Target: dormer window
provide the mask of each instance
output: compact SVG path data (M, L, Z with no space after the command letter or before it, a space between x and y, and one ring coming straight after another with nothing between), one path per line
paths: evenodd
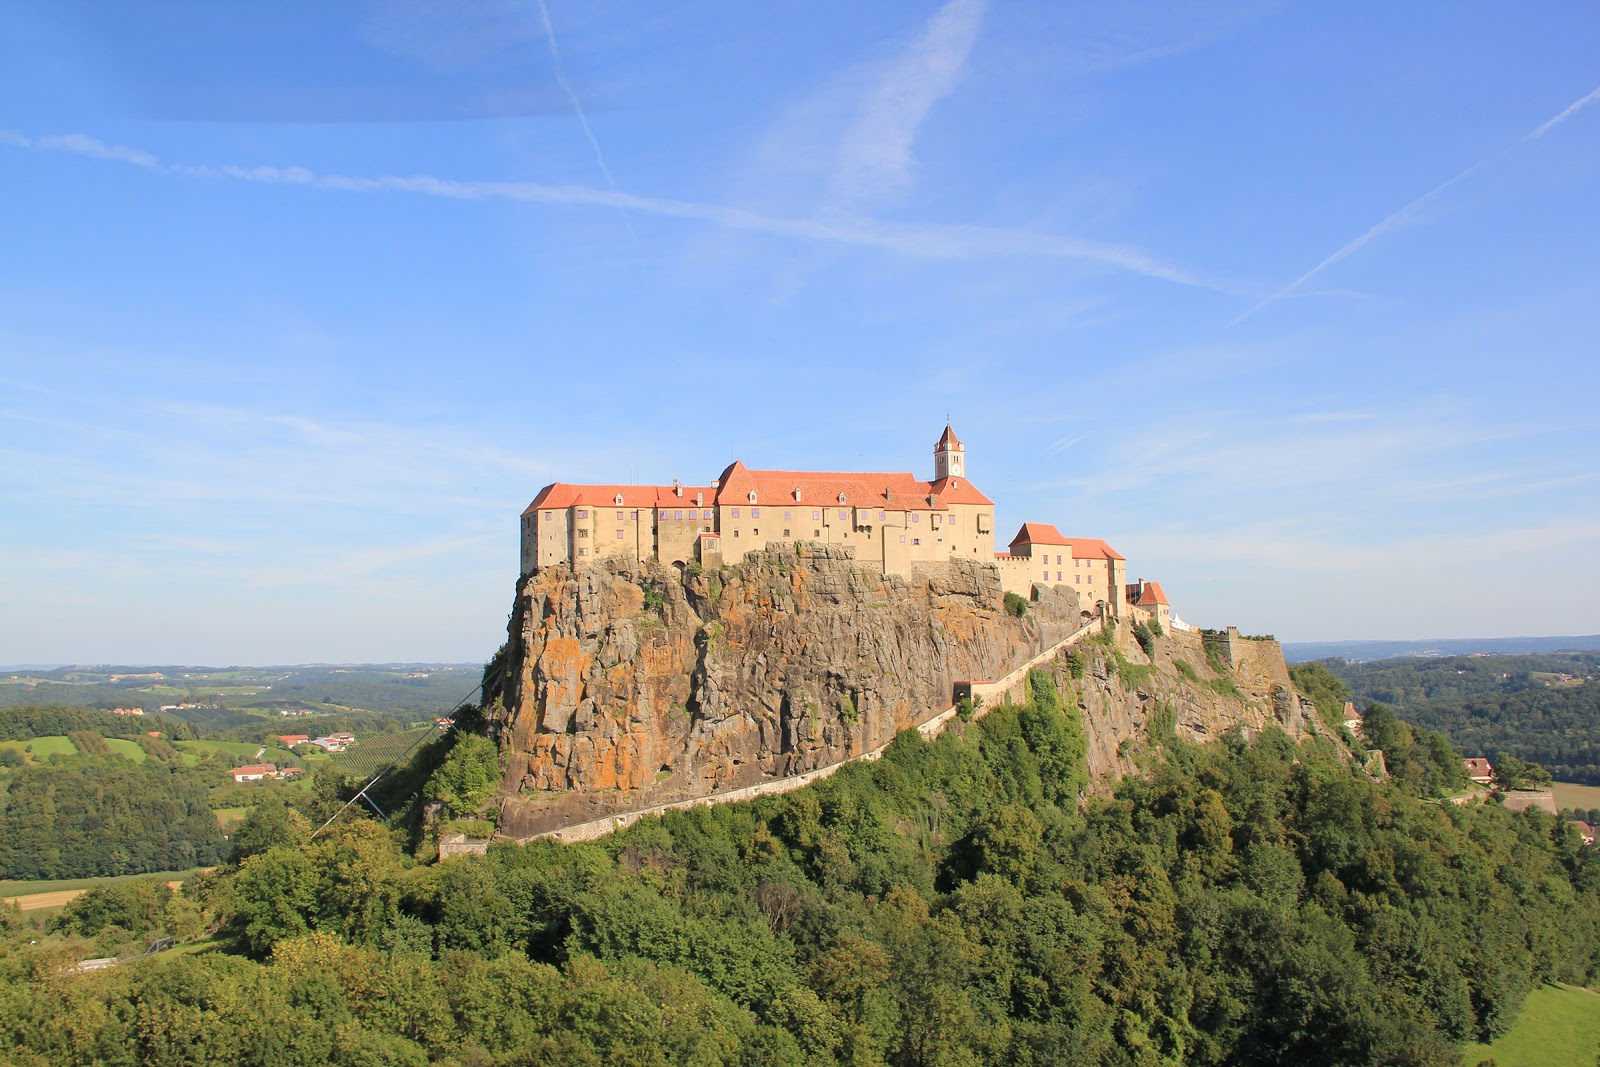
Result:
M841 490L837 497L838 503L842 504L846 503L846 493Z
M695 499L696 504L703 506L704 502L703 493L697 493Z
M614 501L617 506L621 506L624 502L623 494L619 493L615 495Z
M800 502L802 499L802 490L800 487L796 487L793 491L793 497L796 502Z
M751 490L748 494L748 501L753 504L757 502L757 493L755 490Z

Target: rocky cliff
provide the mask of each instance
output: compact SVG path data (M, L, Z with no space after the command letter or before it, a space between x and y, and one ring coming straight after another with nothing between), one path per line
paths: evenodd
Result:
M803 544L769 548L734 568L683 573L658 565L549 568L521 580L498 692L486 709L490 729L501 745L507 769L501 792L501 833L518 837L619 811L717 793L827 766L877 747L950 705L955 682L998 678L1077 629L1083 620L1076 594L1066 588L1045 592L1021 619L1005 613L998 574L992 567L961 562L929 567L909 580L856 567L844 548Z
M956 682L998 679L1077 631L1088 618L1071 589L1039 590L1022 618L1006 613L996 570L973 562L931 566L907 580L857 567L844 549L802 543L754 554L736 568L684 573L657 565L548 568L520 582L499 683L485 709L490 732L500 743L506 769L500 792L500 833L515 839L640 808L710 796L804 774L870 752L951 705ZM1195 738L1276 723L1296 735L1318 728L1292 690L1276 644L1255 642L1233 657L1206 650L1197 632L1159 638L1148 656L1123 627L1107 639L1079 642L1077 656L1060 655L1049 665L1076 697L1091 741L1090 772L1106 782L1134 769L1129 742L1154 727Z

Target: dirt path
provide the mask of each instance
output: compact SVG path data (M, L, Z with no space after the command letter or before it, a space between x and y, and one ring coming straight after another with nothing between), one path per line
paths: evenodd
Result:
M72 889L46 892L6 898L0 902L7 905L15 902L21 911L30 911L61 907L85 893L87 889ZM179 889L182 885L181 881L170 881L166 884L173 890Z

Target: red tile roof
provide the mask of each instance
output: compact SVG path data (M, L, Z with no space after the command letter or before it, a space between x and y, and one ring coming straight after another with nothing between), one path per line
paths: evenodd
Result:
M583 485L557 482L547 486L538 493L523 514L545 509L563 509L574 506L641 508L703 506L696 503L697 493L708 506L715 502L717 491L709 486L683 486L681 496L670 486ZM623 503L616 504L620 494Z
M1060 545L1071 547L1073 558L1119 560L1125 559L1103 540L1092 538L1071 538L1063 536L1053 524L1025 523L1010 543L1013 548L1021 544Z
M957 437L954 435L952 427L947 424L943 433L936 444L936 450L942 449L946 446L956 449L963 449L964 447Z
M1039 523L1024 523L1017 534L1010 543L1013 547L1019 544L1038 544L1065 545L1069 542L1054 525Z
M1141 597L1137 602L1137 606L1150 607L1161 605L1170 605L1158 583L1151 581L1144 581L1142 585Z

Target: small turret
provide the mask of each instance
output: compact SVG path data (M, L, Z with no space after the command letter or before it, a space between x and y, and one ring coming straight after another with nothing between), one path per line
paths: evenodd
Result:
M964 478L964 446L955 435L948 424L934 449L934 481L946 478Z

